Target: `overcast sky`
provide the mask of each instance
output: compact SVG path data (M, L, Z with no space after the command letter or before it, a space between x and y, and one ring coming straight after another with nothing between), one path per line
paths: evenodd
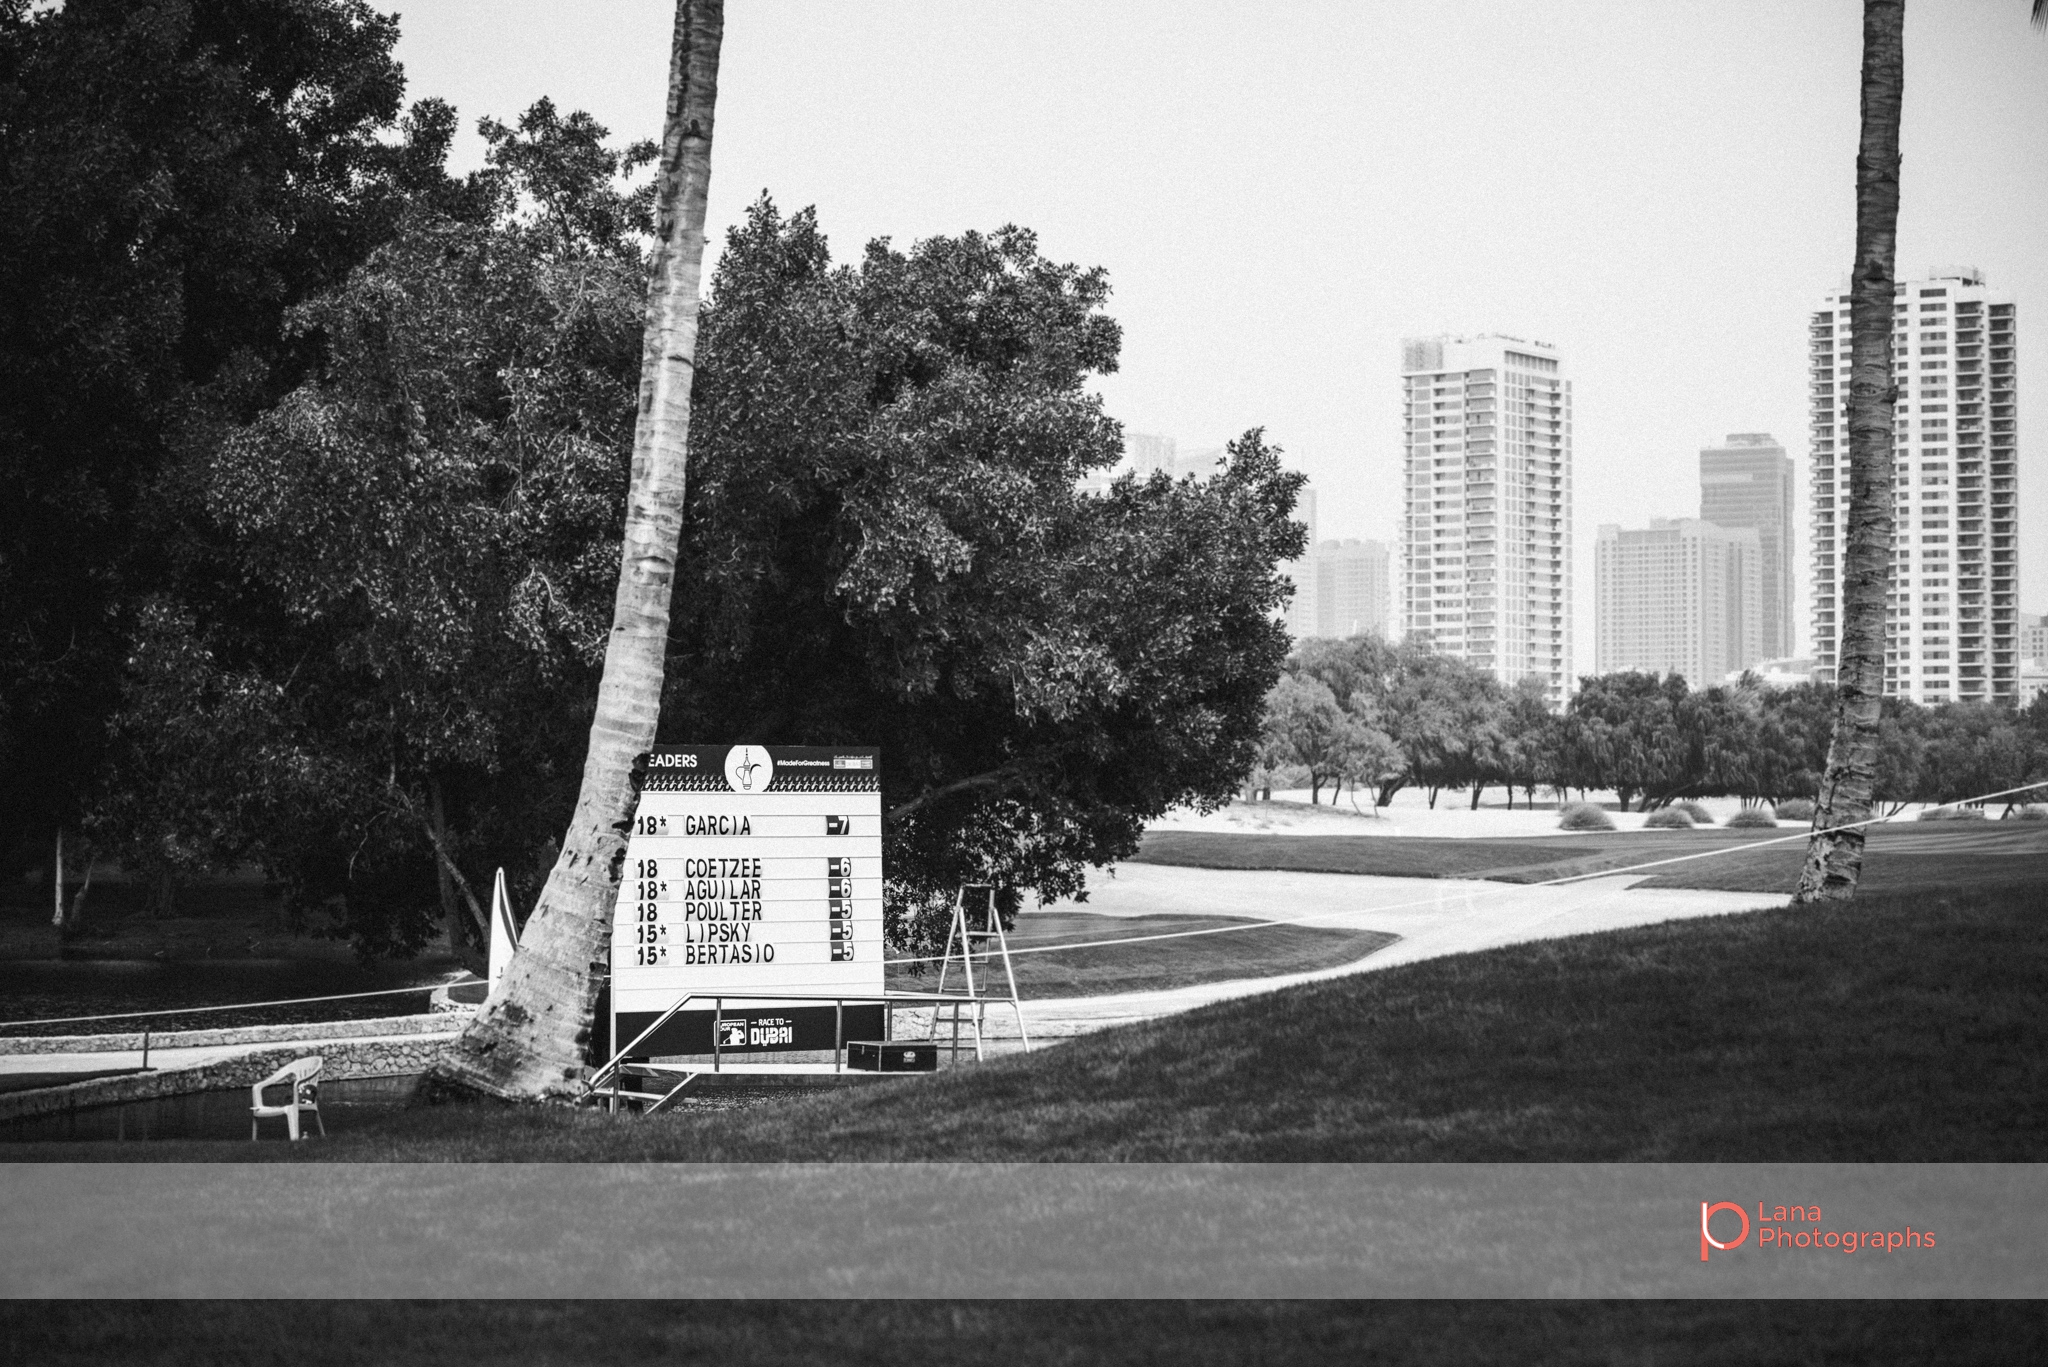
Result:
M1861 5L1848 0L1319 3L942 3L739 0L728 8L710 196L712 246L763 190L788 210L814 204L841 260L867 242L1026 224L1053 258L1107 267L1125 339L1122 368L1100 387L1126 430L1170 435L1190 450L1262 425L1319 488L1321 535L1395 539L1399 509L1399 338L1437 332L1501 331L1557 345L1575 382L1577 666L1592 668L1592 546L1597 524L1697 514L1696 451L1734 431L1772 431L1800 463L1800 644L1807 649L1805 315L1851 263ZM1972 264L2019 302L2022 607L2048 611L2048 443L2039 438L2048 399L2048 36L2028 27L2026 0L1918 0L1908 7L1900 272ZM480 161L477 116L512 117L541 95L591 112L622 141L659 135L673 9L668 0L417 0L401 14L410 95L449 98L463 115L462 166Z

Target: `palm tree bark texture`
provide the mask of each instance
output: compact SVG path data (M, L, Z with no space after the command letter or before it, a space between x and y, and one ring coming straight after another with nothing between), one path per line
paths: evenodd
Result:
M570 1096L581 1079L608 948L627 835L638 795L635 763L655 742L682 511L717 74L722 34L722 0L678 0L657 192L656 240L650 264L640 392L618 590L579 797L560 853L499 990L434 1068L434 1082L444 1087L511 1100Z
M1841 631L1837 654L1837 711L1808 852L1794 900L1801 903L1853 898L1861 871L1865 836L1860 824L1870 816L1877 756L1886 646L1886 608L1893 567L1893 437L1897 390L1892 358L1895 246L1899 202L1900 134L1903 83L1903 0L1865 0L1860 141L1856 174L1856 255L1852 275L1852 368L1847 417L1851 489L1841 579Z

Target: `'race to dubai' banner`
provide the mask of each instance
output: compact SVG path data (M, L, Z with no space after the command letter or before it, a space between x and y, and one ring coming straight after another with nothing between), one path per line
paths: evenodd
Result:
M694 999L633 1052L641 1057L832 1049L836 1039L871 1040L883 1037L882 814L877 750L853 747L740 746L676 746L651 752L626 854L614 920L611 989L614 1050L629 1043L687 993ZM857 998L842 1006L773 1001L776 994Z

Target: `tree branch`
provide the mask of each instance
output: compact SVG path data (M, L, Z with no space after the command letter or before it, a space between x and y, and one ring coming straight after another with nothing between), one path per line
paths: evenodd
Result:
M937 800L962 792L986 789L1000 791L1010 788L1022 779L1021 765L1014 763L928 790L919 796L888 811L885 819L893 821Z
M423 812L409 794L393 782L388 787L408 817L415 821L425 834L440 866L456 886L477 930L488 946L490 931L489 921L465 877L453 860L435 823Z

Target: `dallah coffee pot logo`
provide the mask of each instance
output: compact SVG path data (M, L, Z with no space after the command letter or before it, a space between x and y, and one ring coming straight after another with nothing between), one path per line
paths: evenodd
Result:
M759 746L740 745L730 748L725 760L724 771L729 785L734 791L752 793L765 791L773 780L774 762L767 749Z

